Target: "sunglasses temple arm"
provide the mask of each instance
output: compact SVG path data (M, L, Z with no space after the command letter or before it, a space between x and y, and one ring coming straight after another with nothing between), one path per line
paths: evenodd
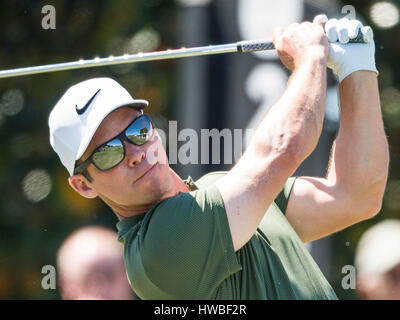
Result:
M83 162L77 166L76 166L74 170L74 174L77 174L82 173L86 170L90 163L91 161L89 157L88 159Z

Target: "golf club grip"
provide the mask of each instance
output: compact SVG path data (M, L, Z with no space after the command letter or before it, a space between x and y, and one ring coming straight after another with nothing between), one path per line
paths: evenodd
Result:
M275 49L275 47L272 40L270 39L265 39L261 40L255 40L241 41L237 43L237 51L246 53L247 52L262 51L267 50L271 50ZM353 39L349 39L349 43L367 43L364 38L362 31L360 29L357 36Z
M266 39L262 40L253 40L241 41L237 43L237 51L245 53L250 52L258 51L271 50L275 49L273 42L271 39Z

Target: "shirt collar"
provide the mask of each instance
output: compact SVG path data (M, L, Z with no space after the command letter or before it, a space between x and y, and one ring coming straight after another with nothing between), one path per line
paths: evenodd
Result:
M125 219L119 221L116 225L116 226L118 230L118 239L120 242L122 238L125 233L131 228L144 218L144 217L146 213L144 213L142 214L136 215L131 217L123 218Z
M144 218L147 212L142 214L141 214L126 218L125 218L117 223L116 226L118 230L119 237L119 240L121 240L124 234L130 229ZM183 181L190 191L194 191L199 189L190 175L186 180L183 180Z
M193 191L198 190L198 188L191 176L187 176L189 177L185 180L183 180L183 181L187 187L188 187L189 191Z

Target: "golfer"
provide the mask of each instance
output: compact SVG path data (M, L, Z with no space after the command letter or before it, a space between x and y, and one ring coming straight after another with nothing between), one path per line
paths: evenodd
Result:
M100 197L113 211L120 220L117 225L119 241L123 242L126 272L132 288L141 299L337 299L336 294L303 244L324 237L377 214L380 210L388 172L388 148L382 121L375 64L373 39L367 44L347 44L361 29L367 37L371 31L356 20L328 20L325 16L314 21L274 29L273 40L282 63L292 71L285 91L260 122L246 151L230 171L209 173L195 182L191 179L183 180L169 167L166 153L149 117L142 112L148 105L147 101L134 98L116 82L107 78L96 78L79 83L68 90L53 109L49 118L51 144L70 174L69 185L85 198ZM338 77L341 112L339 132L333 147L326 178L293 177L294 172L316 147L322 128L325 110L327 75L327 65Z

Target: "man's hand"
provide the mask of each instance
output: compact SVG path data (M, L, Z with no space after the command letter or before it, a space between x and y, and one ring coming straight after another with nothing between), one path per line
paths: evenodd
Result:
M363 26L361 22L357 20L348 20L347 17L339 20L335 19L327 20L324 28L329 41L329 56L327 62L328 68L332 69L333 73L337 75L340 83L349 75L360 70L365 70L372 71L378 74L375 63L375 46L373 38L373 32L371 28L367 26ZM360 30L363 35L369 42L364 44L362 43L349 43L349 40L356 38ZM320 19L325 15L320 15L313 20Z
M282 62L288 69L292 71L300 66L310 57L328 57L328 39L324 32L322 24L318 23L303 22L302 24L294 23L285 28L275 28L273 31L273 41L276 49Z

